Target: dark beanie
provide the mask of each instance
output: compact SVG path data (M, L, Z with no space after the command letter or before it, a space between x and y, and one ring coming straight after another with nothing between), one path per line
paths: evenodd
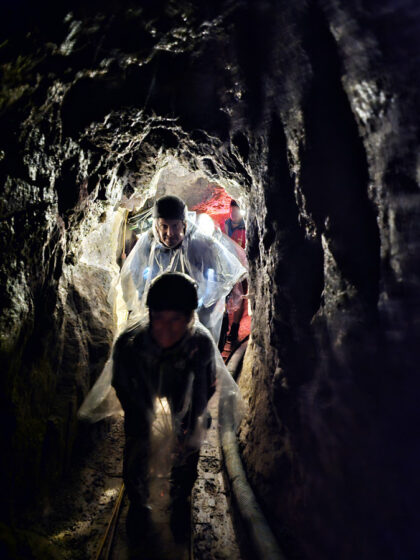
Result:
M161 311L170 310L186 312L191 312L198 307L197 286L195 281L185 274L178 272L164 273L155 278L151 283L147 296L146 303L150 310Z
M186 218L186 206L183 200L176 196L172 195L168 195L162 197L155 201L153 209L153 218L178 219L184 221Z

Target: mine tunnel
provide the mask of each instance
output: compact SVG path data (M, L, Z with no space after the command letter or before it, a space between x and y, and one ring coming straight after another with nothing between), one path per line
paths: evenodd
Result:
M218 414L230 412L228 406L210 409L214 419L200 453L198 478L192 493L190 546L161 554L151 550L138 557L169 558L402 559L419 559L419 301L419 48L420 12L415 2L405 0L345 2L341 0L278 1L223 0L204 2L157 0L46 3L3 2L0 32L1 306L1 488L0 548L2 559L129 558L122 528L108 524L114 510L126 500L121 490L124 437L121 415L90 423L81 420L77 413L109 360L119 322L109 295L137 239L138 212L150 209L160 193L179 194L195 214L226 212L231 198L239 203L245 215L247 274L247 325L238 340L247 342L235 359L232 344L228 353L244 407L234 433L224 434ZM249 499L238 493L238 474L229 474L229 453L222 447L225 436L233 445ZM101 547L112 532L117 542Z

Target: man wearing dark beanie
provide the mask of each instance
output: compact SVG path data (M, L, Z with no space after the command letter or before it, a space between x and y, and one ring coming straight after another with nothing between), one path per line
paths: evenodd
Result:
M157 200L153 208L153 218L157 221L156 226L160 240L163 244L169 248L175 248L183 241L186 231L186 204L177 196L168 195Z
M128 535L132 544L139 544L154 534L149 503L149 457L151 450L151 429L154 416L154 398L167 398L170 407L173 426L174 448L171 453L174 461L171 471L170 486L171 527L176 541L186 541L189 531L189 498L197 473L197 466L202 435L209 426L210 416L206 411L208 401L214 392L216 383L216 348L209 333L194 317L198 303L196 283L186 275L179 273L166 273L154 279L149 288L146 300L148 313L122 333L114 346L112 383L124 410L125 441L123 475L130 505L126 523Z

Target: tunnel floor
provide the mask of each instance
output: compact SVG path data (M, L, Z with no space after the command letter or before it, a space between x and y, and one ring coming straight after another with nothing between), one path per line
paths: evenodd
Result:
M44 512L43 520L35 530L43 534L59 549L63 559L79 560L106 558L117 560L132 558L176 560L199 559L223 559L240 560L241 557L230 514L229 491L225 484L217 426L218 396L214 396L210 407L213 423L201 448L198 469L198 478L192 491L192 511L191 542L184 547L175 544L169 531L166 495L160 497L161 503L156 504L153 515L160 542L158 551L148 550L138 554L129 550L125 530L125 520L129 502L124 498L111 549L108 556L104 554L97 556L122 484L122 454L124 442L123 417L110 421L109 430L105 437L85 459L81 473L70 481L56 496L48 511ZM152 495L159 496L151 489Z
M128 500L124 495L113 538L108 538L104 544L104 537L122 486L122 462L124 442L123 417L109 419L97 432L97 442L85 456L81 465L69 477L67 481L38 519L35 527L33 520L29 524L58 548L63 559L82 560L89 558L100 560L107 558L117 560L132 558L176 560L198 559L203 560L219 559L240 560L241 555L234 528L230 503L230 491L225 481L218 429L218 396L217 391L209 404L213 422L201 447L198 468L198 477L193 489L191 499L191 541L184 546L175 544L169 529L168 496L169 484L165 479L151 484L151 497L154 502L153 519L157 531L159 545L156 550L130 550L125 533L125 520L128 508ZM240 324L238 342L249 335L251 319L246 307ZM222 354L225 360L237 345L228 341Z

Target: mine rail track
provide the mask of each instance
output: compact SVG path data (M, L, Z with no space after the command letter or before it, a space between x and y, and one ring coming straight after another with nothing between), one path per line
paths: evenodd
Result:
M125 488L124 483L122 481L120 489L109 520L107 526L103 535L96 555L94 560L108 560L110 556L114 539L115 532L117 527L121 510L121 507L125 493Z

